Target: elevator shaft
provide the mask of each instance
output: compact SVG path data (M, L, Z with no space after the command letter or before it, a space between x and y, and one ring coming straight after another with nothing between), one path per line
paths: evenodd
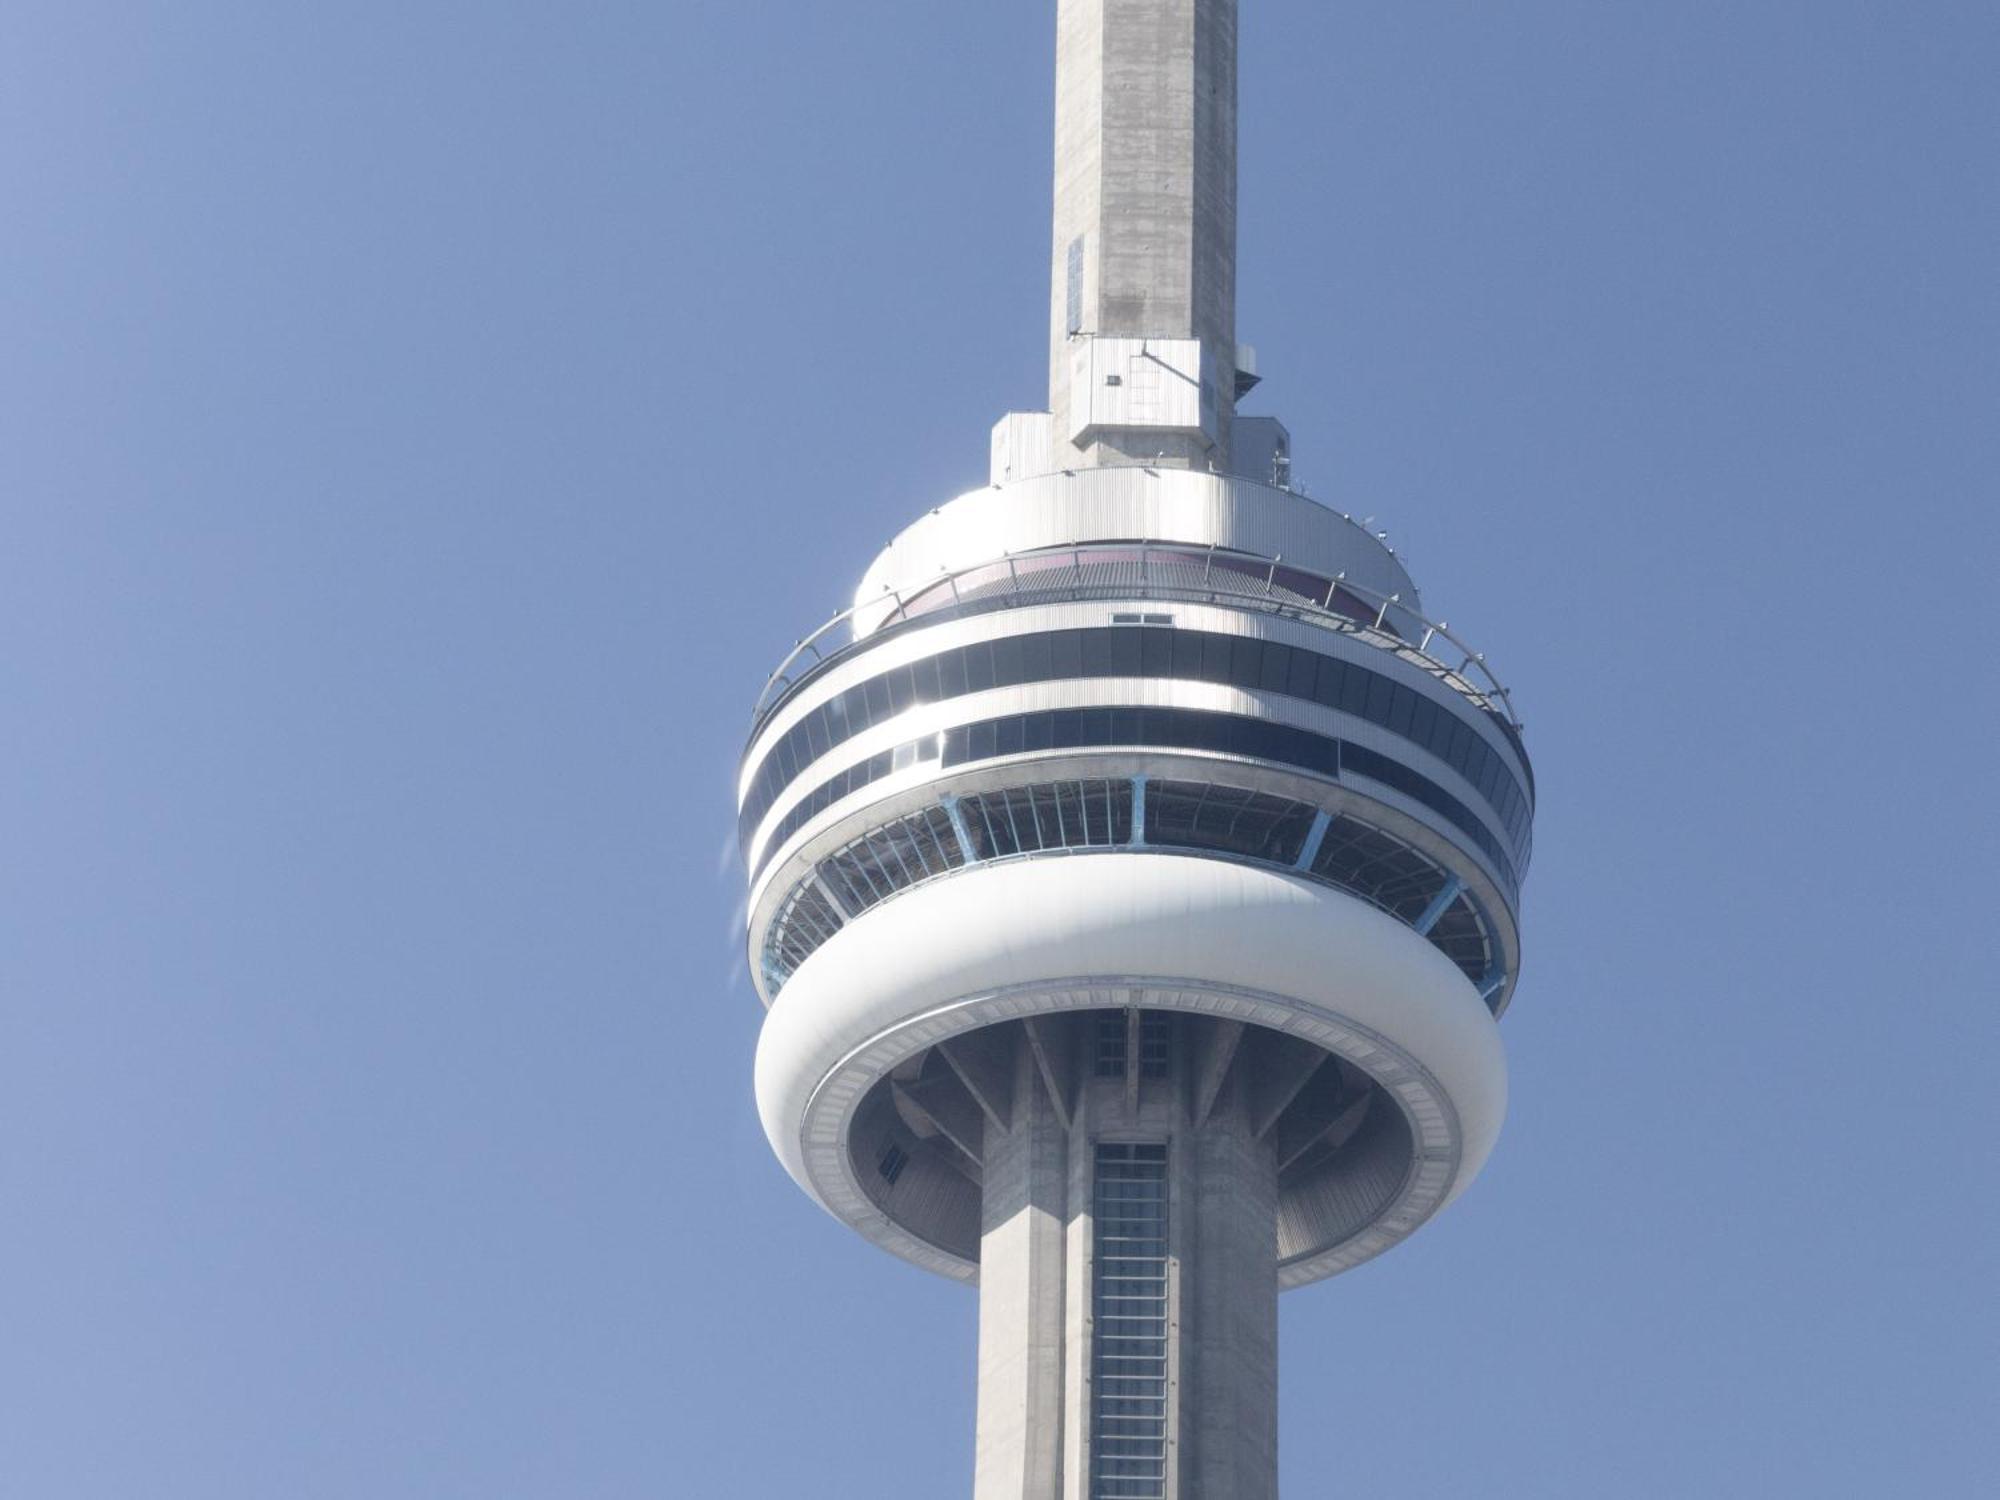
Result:
M1231 1030L1135 1011L1099 1013L1092 1027L1055 1036L1029 1026L1007 1060L1012 1070L1007 1108L986 1118L982 1169L979 1388L976 1500L1271 1500L1276 1494L1277 1161L1275 1144L1258 1130L1257 1079L1220 1053L1237 1048ZM1057 1045L1087 1049L1082 1059L1048 1057ZM1074 1076L1067 1098L1049 1079Z

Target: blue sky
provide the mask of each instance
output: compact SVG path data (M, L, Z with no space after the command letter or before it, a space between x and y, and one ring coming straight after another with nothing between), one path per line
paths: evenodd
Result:
M983 479L987 426L1042 399L1052 5L115 3L19 0L0 11L0 1397L0 1493L73 1499L965 1494L971 1467L974 1300L877 1252L811 1208L768 1156L749 1097L758 1010L739 968L730 773L761 678L907 519ZM1497 1157L1474 1192L1397 1254L1283 1304L1285 1492L1560 1497L1981 1492L1995 1470L1996 1324L1991 587L2000 450L2000 10L1947 0L1352 4L1246 3L1241 320L1313 494L1388 527L1438 612L1484 645L1521 704L1542 787L1522 986L1506 1024L1515 1102Z

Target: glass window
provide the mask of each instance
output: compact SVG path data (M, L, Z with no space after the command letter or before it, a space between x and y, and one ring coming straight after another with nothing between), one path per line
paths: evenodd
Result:
M1317 810L1308 804L1235 788L1203 783L1149 781L1146 810L1146 842L1159 846L1205 848L1288 865L1296 861Z
M816 884L807 881L791 894L772 926L763 951L767 981L775 988L780 987L806 958L845 924Z
M1267 641L1263 643L1262 673L1259 686L1266 691L1283 694L1287 689L1293 649L1276 641Z
M886 676L878 676L863 685L868 722L871 726L885 722L892 713Z
M1481 785L1494 758L1487 747L1474 730L1469 732L1470 737L1467 756L1468 768L1467 778L1477 787Z
M1446 873L1429 858L1383 832L1344 816L1331 821L1311 868L1312 872L1404 921L1413 922L1425 911L1446 882Z
M969 691L964 648L958 648L939 654L939 667L940 691L944 699L961 696Z
M1498 954L1486 925L1476 905L1469 897L1462 895L1447 908L1428 935L1429 940L1459 967L1475 984L1482 983L1498 962Z
M1370 721L1379 725L1386 725L1389 721L1394 685L1386 676L1371 673L1368 695L1362 715Z
M986 859L1050 849L1122 846L1131 841L1132 789L1128 778L1114 778L1050 783L990 793L969 794L959 803L977 858Z
M1051 638L1052 666L1058 679L1071 679L1083 676L1082 637L1084 632L1072 629L1053 632Z
M1255 689L1261 685L1262 673L1263 643L1254 637L1238 636L1233 640L1229 681L1238 688Z
M1417 696L1407 685L1395 684L1392 690L1390 708L1386 725L1393 733L1405 738L1409 736Z
M1314 691L1312 695L1313 700L1329 708L1338 707L1343 698L1343 687L1346 675L1346 664L1334 657L1320 657L1318 661Z
M1477 747L1475 731L1461 721L1455 720L1451 751L1450 762L1460 773L1470 779L1473 760Z
M1052 640L1049 632L1034 632L1019 638L1023 663L1022 681L1031 683L1056 680Z
M820 862L816 872L851 915L857 915L913 884L963 866L964 857L947 813L940 805L874 830Z
M1294 649L1289 653L1290 663L1287 681L1282 690L1288 695L1306 701L1314 701L1319 662L1323 659L1308 651Z
M1178 739L1192 748L1229 753L1232 747L1231 731L1235 721L1228 716L1210 715L1183 717L1174 709L1150 710L1145 720L1150 731L1145 742L1156 745L1168 744Z
M1094 1154L1092 1314L1099 1336L1092 1341L1090 1492L1094 1500L1165 1500L1165 1422L1168 1401L1167 1156L1165 1144L1099 1143ZM1101 1074L1111 1033L1115 1029L1119 1071L1124 1070L1125 1018L1114 1012L1100 1019L1098 1061Z
M995 688L1018 685L1024 681L1024 667L1022 645L1019 637L1002 637L991 642Z
M1343 676L1339 707L1342 711L1360 716L1365 716L1369 684L1376 675L1351 666Z
M994 685L994 671L990 643L978 642L964 647L968 690L975 693L991 689Z
M1224 685L1230 681L1230 656L1233 637L1205 632L1201 634L1202 657L1198 680Z
M1142 639L1148 632L1142 627L1128 627L1093 633L1109 636L1111 676L1133 677L1140 675L1142 656Z
M1429 698L1415 694L1415 698L1409 735L1418 745L1429 748L1440 712Z
M1171 631L1172 651L1172 664L1171 675L1189 680L1204 680L1202 667L1204 644L1204 633L1184 630Z
M1084 631L1082 638L1083 676L1094 678L1114 675L1112 641L1118 631L1114 629Z
M1440 759L1447 759L1450 747L1453 719L1451 715L1441 710L1437 714L1436 722L1430 735L1425 742L1427 748Z
M1095 1030L1094 1062L1093 1071L1096 1077L1111 1079L1122 1078L1125 1073L1126 1039L1127 1023L1122 1013L1114 1011L1098 1012Z

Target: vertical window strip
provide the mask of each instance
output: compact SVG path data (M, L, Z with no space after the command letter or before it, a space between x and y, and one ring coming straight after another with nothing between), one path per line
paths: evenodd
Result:
M1161 1143L1107 1143L1097 1145L1095 1162L1092 1288L1091 1500L1166 1500L1168 1282L1167 1277L1167 1147Z

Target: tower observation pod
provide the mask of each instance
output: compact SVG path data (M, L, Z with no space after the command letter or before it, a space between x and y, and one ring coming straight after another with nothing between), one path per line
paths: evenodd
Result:
M1049 404L994 428L990 483L916 520L875 559L847 609L781 663L758 702L738 784L752 973L767 1010L755 1064L758 1107L776 1155L813 1200L888 1251L979 1288L977 1500L1267 1500L1277 1492L1277 1294L1353 1267L1399 1244L1467 1188L1494 1146L1507 1100L1498 1026L1519 974L1518 898L1531 850L1534 780L1510 699L1474 650L1428 616L1412 577L1376 534L1291 488L1286 429L1235 409L1257 378L1234 327L1237 0L1060 0Z

